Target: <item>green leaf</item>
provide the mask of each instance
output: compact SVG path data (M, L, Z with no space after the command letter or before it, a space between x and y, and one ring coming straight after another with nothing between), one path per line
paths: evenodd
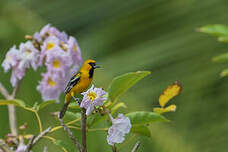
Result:
M142 125L149 124L155 122L170 121L168 120L163 116L158 114L157 114L153 112L139 111L135 111L137 112L132 112L125 115L131 120L131 124L134 125Z
M63 119L65 120L63 121L71 121L76 119L81 118L81 113L73 113L75 112L66 111L66 112Z
M67 151L71 151L69 148L69 144L64 141L60 140L56 140L55 143L56 145L60 147L64 147Z
M68 107L72 109L81 109L79 105L75 102L71 103L70 103Z
M222 36L218 38L219 41L224 43L228 43L228 36Z
M116 104L116 106L115 104L111 110L112 115L114 113L115 113L118 109L122 107L123 108L127 108L126 104L122 102L119 103Z
M107 119L108 116L107 115L101 116L101 114L99 113L95 113L97 114L90 115L87 120L88 129L89 128L90 128L99 122L103 121L103 120Z
M47 100L49 101L42 102L39 106L38 110L40 110L51 104L56 103L56 100Z
M147 126L133 126L130 131L130 132L141 135L150 137L151 135L150 131Z
M200 32L206 33L217 36L228 36L228 26L223 25L219 24L214 24L212 25L208 25L204 26L199 29Z
M228 76L228 69L224 69L220 74L221 78L222 77Z
M115 101L119 96L125 92L136 83L143 78L151 73L152 72L146 71L139 71L135 72L132 72L124 74L113 79L109 87L108 88L109 99L112 101Z
M228 53L224 53L224 54L219 55L213 58L212 60L215 62L223 62L228 61Z
M10 105L10 104L24 108L26 106L24 102L24 101L18 99L8 100L0 99L0 106L3 105Z

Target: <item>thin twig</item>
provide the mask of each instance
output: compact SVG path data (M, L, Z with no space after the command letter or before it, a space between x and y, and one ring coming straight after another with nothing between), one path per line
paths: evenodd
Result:
M13 91L11 95L12 98L14 99L15 98L20 87L20 85L22 81L21 79L20 82L19 80Z
M41 121L40 116L39 116L37 111L34 111L35 114L37 118L39 126L40 132L40 134L43 130Z
M115 152L117 152L117 149L115 145L112 146L112 151Z
M140 141L138 141L135 145L131 152L136 152L138 149L140 145Z
M61 119L58 117L59 120L64 129L68 134L68 135L74 143L79 150L81 152L82 151L81 146L77 139L73 136L73 134L70 130L64 123L63 119Z
M28 145L27 146L26 150L24 151L29 152L32 148L33 146L39 142L41 138L51 131L51 127L48 128L42 132L36 137L34 139L34 137L30 140Z
M0 93L7 99L11 98L10 97L10 96L8 92L2 84L1 82L0 85Z
M5 152L13 152L10 148L5 142L4 140L0 139L0 150L3 150Z
M75 123L81 120L81 118L77 118L79 119L76 119L65 124L67 125L67 126ZM51 132L53 132L62 128L64 128L62 126L58 126L53 128L52 128Z
M33 142L35 138L35 136L31 136L33 137L30 139L25 152L29 152L31 149L33 145Z
M86 118L87 120L86 113L86 109L84 108L82 108L81 113L81 125L82 139L82 152L87 152L86 145Z
M48 128L42 132L34 139L33 144L34 145L38 142L39 142L40 139L48 133L50 132L52 127L50 127Z

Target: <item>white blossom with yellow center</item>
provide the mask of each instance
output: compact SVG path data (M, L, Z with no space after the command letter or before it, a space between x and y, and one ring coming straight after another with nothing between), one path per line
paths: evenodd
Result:
M92 87L85 92L82 93L83 97L80 107L86 109L86 115L89 115L91 111L93 111L95 106L102 106L104 101L108 99L105 97L106 93L105 91L100 88L94 88L94 85L92 85Z

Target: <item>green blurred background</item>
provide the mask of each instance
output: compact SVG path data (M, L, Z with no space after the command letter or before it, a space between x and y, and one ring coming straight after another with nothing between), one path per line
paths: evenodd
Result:
M211 57L226 52L228 47L218 42L212 37L196 32L196 28L206 24L218 23L223 24L228 24L228 0L133 0L129 1L117 0L101 0L97 1L89 0L82 1L76 0L7 0L0 0L0 61L2 62L8 49L24 40L24 34L32 34L48 23L77 38L82 51L83 59L94 58L102 64L103 69L96 71L94 84L106 88L113 77L127 72L141 70L151 70L152 74L140 82L126 93L121 99L128 105L128 109L119 110L123 112L138 110L152 111L153 107L158 104L157 100L163 89L177 80L183 84L183 92L172 101L177 105L177 112L164 115L172 122L154 124L150 126L151 137L137 137L120 151L129 151L137 140L143 141L138 152L218 152L225 152L228 148L228 126L227 115L228 104L227 100L228 78L219 78L219 73L226 65L211 62ZM32 105L36 102L41 102L40 94L36 90L36 86L41 78L40 73L29 70L19 91L18 98L23 99L28 105ZM107 152L111 150L106 141L106 133L99 132L88 134L88 152ZM28 133L38 133L39 128L35 116L31 113L17 108L18 125L29 122ZM7 107L0 107L0 137L3 138L9 131ZM45 128L56 123L48 113L60 109L60 104L41 110L40 114ZM50 142L44 139L33 151L42 151L44 145L48 145L48 152L61 150ZM64 131L59 131L54 134L58 139L62 139L69 143L68 147L74 151L74 146ZM5 74L0 67L0 81L12 91L9 81L10 73ZM80 132L74 132L76 136L80 137Z

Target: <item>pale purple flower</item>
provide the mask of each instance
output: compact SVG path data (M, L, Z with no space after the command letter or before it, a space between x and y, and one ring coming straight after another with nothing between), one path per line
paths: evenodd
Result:
M19 143L19 144L15 152L25 152L27 147L24 143Z
M44 38L48 36L54 36L58 37L61 41L67 41L67 34L65 32L61 32L57 29L54 27L53 27L49 24L45 26L41 29L40 34L40 36Z
M34 40L35 38L40 44L42 42L42 38L39 32L35 32L33 36Z
M118 116L114 119L111 115L110 113L109 116L112 122L112 126L109 128L108 132L107 141L109 145L114 145L116 143L122 143L124 140L125 134L129 133L131 128L131 126L130 119L128 117L124 117L124 115L122 114L118 114Z
M86 110L86 115L89 115L91 111L93 111L95 106L99 106L103 105L103 102L108 99L105 96L106 92L100 88L94 88L94 85L92 85L92 87L85 92L81 93L83 96L83 98L80 106L81 108L85 108Z
M42 47L41 48L42 52L45 54L55 48L57 48L62 49L58 46L60 45L60 40L55 36L49 36L43 43Z
M19 51L17 50L15 44L7 53L5 59L2 64L2 68L3 67L5 72L9 72L8 71L19 63Z
M25 69L21 69L17 66L20 64L17 65L13 67L11 76L10 81L13 87L15 87L18 81L22 79L25 75L26 70Z
M70 36L67 45L68 43L68 52L70 57L71 55L73 64L76 64L81 65L82 63L81 51L79 46L75 38L71 36Z
M12 86L16 86L17 82L23 78L25 74L25 69L19 68L20 60L20 54L19 50L16 49L16 46L13 46L7 53L5 59L2 64L2 68L3 67L5 72L8 72L10 68L11 70L12 68L12 72L10 81L12 85Z
M59 101L59 97L61 93L64 88L64 84L62 84L66 82L62 80L64 79L58 76L60 75L54 73L48 72L44 74L42 74L43 78L41 82L40 80L39 86L38 84L37 89L38 90L41 92L43 100L45 101L53 99L57 99L55 100Z
M39 63L41 62L39 61L40 59L40 52L36 49L31 41L27 41L26 43L21 43L19 47L19 54L20 52L19 56L20 62L18 68L20 68L22 70L30 67L30 64L35 71L40 65Z
M70 72L71 65L72 65L71 61L71 57L67 55L64 51L57 49L51 51L47 54L46 59L45 65L46 65L48 71L57 72L64 77Z

